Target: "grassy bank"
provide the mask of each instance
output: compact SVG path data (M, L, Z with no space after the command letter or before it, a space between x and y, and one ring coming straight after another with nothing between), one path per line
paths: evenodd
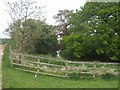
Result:
M2 58L3 62L2 68L3 74L3 88L117 88L118 86L118 81L117 79L111 80L97 79L93 79L89 80L85 79L76 80L64 78L52 77L50 76L40 75L36 78L35 79L34 74L25 72L23 71L18 70L13 67L10 66L9 57L9 49L7 45L4 52L3 60Z

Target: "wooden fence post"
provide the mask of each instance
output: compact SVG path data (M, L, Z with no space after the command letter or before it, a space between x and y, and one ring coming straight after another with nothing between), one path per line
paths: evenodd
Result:
M67 66L69 66L67 61L66 63L65 61L65 71L68 71L69 67ZM65 76L68 76L67 72L66 74L65 72Z
M13 66L12 56L12 52L11 47L10 45L10 57L9 55L10 59L10 65Z
M39 73L39 65L40 61L38 57L37 60L37 70L35 75L35 79L38 75Z
M93 67L94 69L93 78L97 77L96 76L96 70L97 62L94 62L94 66Z
M68 68L68 64L69 63L65 62L65 70L69 69Z
M83 62L82 68L86 67L85 66Z

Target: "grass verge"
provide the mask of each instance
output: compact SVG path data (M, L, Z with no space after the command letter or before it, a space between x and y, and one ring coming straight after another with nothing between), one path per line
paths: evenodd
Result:
M118 88L118 81L117 79L111 80L95 79L88 80L86 79L75 80L71 79L63 78L54 77L42 75L40 75L36 78L33 76L36 75L32 73L28 73L23 71L18 70L14 67L12 67L10 66L9 57L9 48L7 45L6 48L5 48L3 57L2 62L3 62L2 65L2 70L3 78L2 76L3 84L2 82L3 88Z

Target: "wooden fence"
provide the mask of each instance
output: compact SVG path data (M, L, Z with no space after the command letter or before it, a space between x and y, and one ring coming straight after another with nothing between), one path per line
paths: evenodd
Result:
M29 72L35 73L35 75L42 74L53 76L62 77L70 77L71 74L76 73L91 75L93 76L91 77L96 77L102 74L109 73L116 75L118 75L118 63L107 63L91 62L79 62L63 60L62 59L49 57L43 56L38 56L28 55L12 52L12 50L10 50L10 59L11 65L16 67L17 69Z

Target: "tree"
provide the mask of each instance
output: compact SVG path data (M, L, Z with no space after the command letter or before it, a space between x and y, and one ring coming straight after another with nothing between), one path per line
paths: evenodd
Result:
M11 24L12 28L13 27L15 28L10 30L13 30L11 31L13 36L11 37L14 37L15 40L17 36L17 34L19 34L19 38L17 39L20 41L15 44L19 45L19 52L22 52L22 48L24 44L24 39L28 36L26 36L27 34L26 33L28 29L25 24L27 23L24 24L24 26L23 26L23 22L25 22L29 19L31 18L36 19L41 19L42 15L40 14L42 14L41 10L42 8L37 6L36 3L36 2L29 0L21 0L13 3L7 2L7 4L8 10L7 10L9 14L10 15L13 22ZM14 33L16 34L13 34Z
M60 31L58 32L62 31L64 35L65 34L68 35L69 33L68 28L69 24L68 20L70 19L70 13L73 11L65 10L59 10L58 14L53 17L55 19L58 24L56 30Z
M25 38L24 36L24 41L23 45L24 44L22 48L23 50L23 52L28 53L35 53L44 54L48 54L55 55L56 53L56 45L57 41L53 32L53 26L48 25L44 22L39 20L31 19L30 19L26 20L27 21L21 23L23 27L22 28L24 31L24 25L26 25L25 28L28 28L27 32L24 34ZM11 42L13 43L12 44L17 44L13 46L17 48L19 47L18 43L19 45L19 38L21 37L20 32L18 32L14 26L11 26L11 29L14 30L15 30L12 36L12 41L15 41L13 42L15 43Z
M113 62L113 60L117 61L120 60L120 43L119 39L120 39L119 29L118 25L120 20L119 19L118 15L120 11L118 9L120 5L116 2L112 3L108 2L107 3L97 2L87 2L82 8L75 13L72 14L70 19L69 22L70 26L70 30L72 34L68 36L69 37L62 40L64 41L68 40L64 47L65 47L65 50L63 50L63 52L65 51L67 47L67 43L70 42L71 42L72 38L75 38L72 43L71 48L69 48L69 50L72 49L72 52L71 52L74 57L74 58L81 59L82 57L87 58L85 57L96 59L103 58L100 60L108 60L106 61L112 60ZM67 39L70 37L72 37L71 39ZM76 38L75 37L77 36L80 36ZM74 34L76 35L73 35Z

